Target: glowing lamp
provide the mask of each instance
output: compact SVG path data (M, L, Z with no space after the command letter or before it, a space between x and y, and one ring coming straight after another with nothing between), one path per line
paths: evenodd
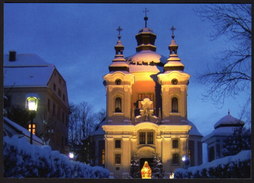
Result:
M182 156L182 160L184 163L187 159L187 158L186 155Z
M27 97L27 107L29 111L37 111L38 105L38 98L36 97Z
M142 179L151 179L152 171L147 161L145 161L142 170L141 168L141 173Z
M33 133L35 133L35 128L32 127L35 127L33 122L33 118L35 117L38 105L38 98L34 96L30 96L28 97L27 97L26 101L26 105L31 114L30 130L30 144L33 144Z
M74 153L73 152L69 152L69 158L72 159L74 158Z

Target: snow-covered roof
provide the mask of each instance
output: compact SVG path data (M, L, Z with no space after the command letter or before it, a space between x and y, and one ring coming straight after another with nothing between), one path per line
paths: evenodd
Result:
M227 115L222 118L216 123L215 123L214 127L215 129L223 126L243 126L244 124L244 122L236 118L235 118L228 113L228 115Z
M136 63L140 63L140 64L144 63L148 63L148 64L152 62L155 63L165 63L167 59L163 56L153 51L149 50L143 50L141 51L140 51L131 56L127 57L127 59L126 59L129 63L131 62Z
M153 33L153 30L147 27L143 28L138 32L141 33Z
M193 135L198 136L202 136L202 135L199 131L195 125L195 124L188 120L189 125L193 126L192 127L190 131L189 130L189 135L192 135L195 136Z
M104 135L105 133L105 132L102 128L102 124L103 126L106 122L105 118L104 120L103 120L96 126L95 131L91 133L91 136L98 135Z
M209 134L202 139L202 141L206 141L208 139L212 137L226 137L232 135L234 132L235 128L238 128L234 126L224 126L222 127L217 128L214 130Z
M26 129L23 127L12 121L6 117L3 118L5 123L11 126L17 130L18 131L22 133L22 135L23 135L29 138L30 136L30 132ZM33 135L33 140L42 145L43 143L43 142L40 138L35 135Z
M129 65L129 71L130 73L139 72L154 72L156 73L161 72L160 68L159 67L154 65L155 66L147 65L131 65L133 64Z
M46 62L38 56L33 54L17 54L16 59L16 61L9 61L8 59L8 55L4 55L4 87L30 87L34 86L39 87L43 87L47 86L49 80L55 68L55 66Z
M16 54L16 60L14 61L9 61L9 55L5 54L7 55L4 55L4 67L19 67L24 66L22 67L31 66L46 66L51 65L42 59L42 58L35 54Z

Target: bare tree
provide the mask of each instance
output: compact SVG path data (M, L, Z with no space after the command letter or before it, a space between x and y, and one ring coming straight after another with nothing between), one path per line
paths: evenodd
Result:
M77 105L71 104L70 107L71 114L69 116L69 126L68 130L69 142L72 144L82 144L82 140L89 136L89 135L93 130L95 126L94 121L95 123L95 119L94 114L92 110L92 107L86 102L81 102L81 103Z
M231 96L236 95L240 92L250 88L251 78L251 40L252 36L251 25L251 4L221 4L219 5L207 5L201 9L196 10L197 14L204 20L210 21L213 25L214 29L210 36L213 40L219 38L220 36L224 36L227 38L227 42L224 43L226 47L222 54L223 55L217 54L217 58L213 58L218 60L211 69L211 65L205 73L201 74L200 79L203 83L208 85L208 92L206 96L210 96L215 102L222 101L223 103L225 96Z

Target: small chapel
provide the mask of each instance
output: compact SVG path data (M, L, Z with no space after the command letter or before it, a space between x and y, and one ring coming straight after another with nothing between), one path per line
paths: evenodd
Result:
M187 91L190 75L184 72L184 65L178 55L178 46L176 42L174 32L176 28L171 27L172 33L169 47L169 56L167 58L157 53L155 44L156 34L147 25L148 18L146 14L144 18L145 26L137 34L135 37L137 41L136 53L131 56L125 57L123 52L124 46L121 40L121 28L116 29L119 31L118 38L115 48L115 56L112 62L109 66L109 73L104 76L104 85L106 89L106 118L101 124L97 136L101 135L97 143L99 146L94 153L96 157L100 157L100 162L111 172L111 176L118 178L129 178L131 170L131 162L138 159L140 170L146 161L151 166L154 158L160 161L164 176L168 177L177 168L185 166L185 161L187 157L190 166L198 165L202 163L202 136L193 123L188 120L187 115Z

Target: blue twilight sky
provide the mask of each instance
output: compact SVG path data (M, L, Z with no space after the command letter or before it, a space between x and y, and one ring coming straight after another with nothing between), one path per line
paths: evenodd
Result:
M205 92L206 86L201 85L197 79L198 74L205 70L208 66L216 61L215 56L219 54L224 50L231 46L224 36L212 42L209 35L214 29L210 22L203 21L195 14L194 9L201 8L206 5L198 4L63 4L28 3L8 4L4 4L4 53L7 54L11 50L15 50L19 53L33 53L38 55L48 62L54 64L65 79L67 83L69 102L76 104L86 100L92 106L95 112L105 107L106 98L103 83L103 76L108 73L108 66L114 57L114 46L117 40L117 33L116 29L119 25L123 28L122 35L122 41L125 47L124 53L125 57L134 54L137 43L135 37L139 30L144 27L143 11L146 7L149 11L148 16L148 26L154 31L157 36L156 43L158 53L168 57L169 53L168 46L171 39L171 33L170 29L173 24L176 28L175 39L179 46L178 54L185 66L185 71L191 75L190 83L188 89L188 117L198 128L203 135L205 135L213 130L214 123L227 114L229 108L233 117L239 117L249 95L251 91L246 91L235 98L231 97L227 97L223 105L214 104L211 100L204 101L202 96ZM251 119L248 115L246 119Z

